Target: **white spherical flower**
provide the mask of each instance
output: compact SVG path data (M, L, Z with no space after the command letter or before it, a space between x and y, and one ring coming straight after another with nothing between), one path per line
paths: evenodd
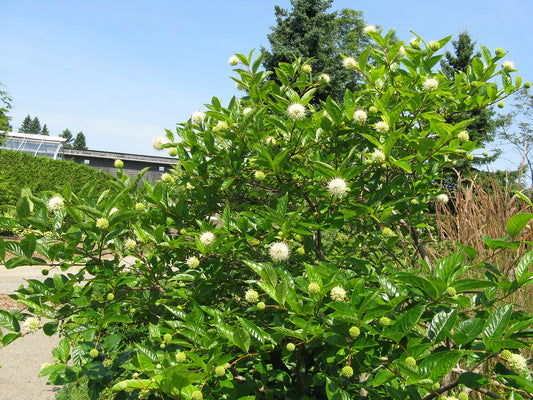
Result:
M122 160L118 159L117 158L114 162L114 167L118 169L120 169L124 167L124 162Z
M406 56L406 50L404 46L402 44L399 49L397 55L400 58L402 58Z
M385 121L381 120L374 125L374 129L379 133L384 133L388 132L390 128L389 124Z
M507 361L511 369L516 372L520 372L528 369L527 363L524 357L519 354L512 353L507 359Z
M343 65L345 69L350 70L354 70L358 68L358 64L356 60L355 59L351 57L348 57L343 60Z
M171 174L167 173L163 173L161 176L160 180L165 183L170 184L174 182L174 178Z
M47 204L47 207L50 212L56 212L61 211L64 207L64 200L59 196L55 196L51 198L50 198Z
M124 249L127 251L132 251L134 250L136 246L136 242L134 239L130 238L129 238L124 241Z
M109 222L106 218L102 217L96 220L95 225L98 229L104 230L108 228L109 226Z
M306 109L302 104L298 103L293 103L295 104L291 104L288 108L287 111L290 117L294 120L300 120L306 117Z
M252 289L250 289L245 292L245 300L249 303L255 303L258 301L259 297L258 292Z
M367 118L367 113L363 110L356 110L353 116L353 120L357 123L361 125L362 125L366 122Z
M418 49L420 48L421 42L419 38L415 37L414 37L410 39L409 43L413 48Z
M426 79L423 83L422 86L425 91L430 92L434 91L438 88L439 84L438 80L434 78L428 78L430 79Z
M377 30L375 25L367 25L363 30L363 32L367 34L371 33L375 33Z
M327 73L323 73L319 75L319 81L322 83L326 83L326 84L330 83L331 79L330 75L326 74Z
M502 64L502 69L509 72L514 70L515 68L514 62L512 61L504 61Z
M436 197L437 201L438 201L443 204L447 204L449 201L449 196L443 193L444 194L440 194Z
M374 164L383 164L386 160L386 156L384 152L380 149L376 149L371 153L370 157L370 161Z
M345 196L348 192L349 190L346 183L342 178L336 178L332 180L331 180L328 185L328 191L331 195L332 197L337 198L335 197L341 198Z
M205 115L202 111L198 110L194 112L193 112L191 116L191 120L193 124L201 124L203 121L205 117Z
M247 116L249 114L253 111L253 108L249 107L247 107L243 109L243 115Z
M197 257L196 256L192 256L188 258L187 257L186 263L190 268L194 269L198 268L198 267L200 263Z
M289 248L288 247L285 243L281 242L278 242L271 245L269 250L269 254L271 258L274 262L280 262L285 261L289 258L290 252Z
M311 294L318 294L320 291L320 286L316 283L313 282L308 285L308 292Z
M228 61L229 65L234 66L238 64L239 62L239 58L237 56L233 55L228 59Z
M330 296L333 301L344 301L346 297L346 291L340 286L335 286L330 292Z
M208 246L212 244L215 240L215 236L212 232L208 231L203 233L202 233L199 238L201 243L205 246Z
M434 51L440 49L440 42L436 40L433 40L428 43L429 50L430 49Z
M461 142L465 142L469 141L469 135L468 131L464 130L462 131L460 131L457 135L457 139Z
M304 64L306 65L302 66L302 71L305 73L311 73L312 71L312 66L308 64Z
M229 127L226 121L218 121L217 124L213 129L214 132L223 132L228 130L229 128Z
M157 150L161 150L166 143L167 143L167 139L162 136L157 136L153 138L152 142L152 146Z
M26 333L32 334L36 332L40 329L40 319L37 317L35 317L31 316L33 317L29 317L22 323L23 328L28 332Z
M274 145L276 143L276 139L272 138L274 137L269 136L265 138L265 143L268 145Z

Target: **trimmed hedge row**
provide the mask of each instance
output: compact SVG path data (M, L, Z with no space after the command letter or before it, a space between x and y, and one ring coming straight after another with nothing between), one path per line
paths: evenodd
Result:
M69 182L73 192L78 193L86 186L92 188L95 199L105 190L114 188L111 183L115 178L109 174L97 170L86 165L64 160L55 160L42 156L36 157L30 154L14 151L0 150L0 212L6 211L11 205L15 205L23 188L29 188L34 195L44 191L54 191L61 192L64 185Z

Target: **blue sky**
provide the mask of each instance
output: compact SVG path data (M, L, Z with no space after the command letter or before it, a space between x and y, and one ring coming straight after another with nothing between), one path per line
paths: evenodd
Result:
M46 123L53 136L68 128L75 134L80 131L85 132L89 149L162 155L151 148L152 136L164 134L164 129L172 129L215 96L225 102L238 93L229 77L233 73L226 60L234 53L246 53L255 48L268 47L267 35L275 24L274 5L290 8L290 0L143 0L100 0L84 1L0 0L0 55L0 79L6 91L13 97L12 124L16 131L26 115L37 116L42 123ZM510 53L505 59L513 60L524 81L533 79L532 23L533 4L532 0L446 0L382 0L366 1L334 0L332 9L351 8L363 11L367 23L380 25L386 29L395 28L400 39L410 40L412 30L428 41L468 31L473 39L492 50L500 46ZM510 153L497 164L502 169L518 158Z

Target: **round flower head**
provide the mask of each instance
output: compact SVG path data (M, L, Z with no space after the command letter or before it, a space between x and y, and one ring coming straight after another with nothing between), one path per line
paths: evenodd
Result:
M217 366L214 371L214 375L217 377L221 377L225 375L225 368L222 366Z
M114 161L114 167L120 169L124 167L124 162L122 160L118 159Z
M415 37L412 37L409 42L412 47L416 49L420 49L420 47L421 43L419 38Z
M330 75L326 74L327 73L323 73L319 75L319 81L326 84L330 83L331 79Z
M28 317L23 323L22 325L25 330L30 334L32 334L38 331L40 327L40 319L37 317Z
M438 202L442 203L443 204L447 204L449 200L449 197L445 194L439 194L436 198Z
M271 258L274 262L280 262L288 260L290 253L289 247L284 243L282 242L279 242L272 244L269 249L269 254Z
M508 72L513 71L515 68L514 62L510 61L504 61L502 64L502 69Z
M202 111L198 110L194 112L193 112L191 116L191 120L193 124L201 124L203 121L205 117L205 115Z
M358 110L354 112L353 119L355 122L361 125L362 125L366 122L367 118L367 113L363 110Z
M237 56L233 55L232 55L228 60L229 65L234 66L236 66L239 62L239 58Z
M465 142L469 141L469 135L468 131L464 130L462 131L460 131L457 135L457 139L461 142Z
M308 292L311 294L318 294L320 291L320 286L316 283L313 282L308 285Z
M348 378L352 377L354 373L353 370L353 368L349 366L344 366L341 370L341 376Z
M228 124L224 121L218 121L217 124L213 129L214 132L223 132L228 130L229 128Z
M181 352L176 353L176 357L175 355L176 360L178 363L182 363L186 362L187 358L187 355L183 352L179 351Z
M340 286L335 286L330 292L330 296L333 301L344 301L346 297L346 291Z
M161 150L163 147L167 142L166 138L165 138L162 136L155 136L152 141L152 146L157 150Z
M391 325L391 321L389 317L384 316L379 319L379 323L384 326L388 326Z
M293 352L295 350L295 346L294 343L287 343L286 348L289 352Z
M124 241L124 249L127 251L132 251L134 250L136 246L136 242L134 239L130 238L129 238Z
M440 45L439 41L435 40L433 40L428 43L429 50L430 49L434 51L440 49Z
M516 372L520 372L524 371L528 369L527 363L524 357L519 354L512 353L507 359L509 366L512 370Z
M194 269L198 268L198 267L200 263L197 257L193 256L187 258L186 263L190 268Z
M258 301L259 297L258 292L252 289L250 289L245 292L245 300L249 303L255 303Z
M257 170L254 174L254 178L259 181L261 181L265 179L266 177L265 173L263 171Z
M383 164L386 160L386 156L384 152L380 149L376 149L371 153L370 157L370 161L374 164Z
M345 69L349 70L353 70L357 69L358 65L357 61L353 58L352 57L348 57L343 60L343 65Z
M95 224L97 228L103 230L108 228L109 226L109 222L106 218L102 217L97 219Z
M374 125L374 129L379 133L384 133L388 132L390 128L389 124L385 121L381 120Z
M306 109L302 104L298 103L294 103L289 106L287 110L288 114L292 120L300 120L306 117Z
M331 180L328 185L328 191L332 197L337 198L341 198L345 196L349 190L345 181L341 178L336 178L332 180Z
M439 84L438 80L434 78L428 78L430 79L426 79L423 83L422 86L425 91L430 92L434 91L438 88Z
M302 71L305 73L310 73L312 72L312 68L311 65L307 64L306 63L303 67L302 65Z
M402 44L399 49L397 55L400 58L402 58L406 56L406 51L404 46Z
M178 152L179 151L175 148L169 148L168 151L168 155L172 157L173 157L177 156Z
M360 328L356 326L352 326L351 328L350 326L349 333L350 337L355 339L356 338L360 335Z
M390 228L389 227L385 227L382 229L382 233L383 237L388 238L394 237L395 235L394 231Z
M139 203L136 203L134 207L136 209L134 210L140 211L144 211L145 209L145 207L143 203L137 202Z
M167 173L163 173L161 176L160 180L165 183L167 183L169 184L174 182L174 178L171 174Z
M458 400L468 400L469 398L468 394L466 392L462 392L458 394Z
M243 109L243 115L246 116L252 112L253 110L253 108L249 107L247 107Z
M61 211L64 207L64 200L59 196L54 196L48 200L47 207L50 212L56 212Z
M406 364L411 367L415 367L416 365L416 359L410 356L406 358L405 361Z
M201 243L205 246L208 246L212 244L215 240L215 236L212 232L208 231L203 233L202 233L199 238Z
M241 83L240 82L236 82L235 84L235 88L238 90L246 90L246 86L245 86Z
M367 34L371 33L375 33L377 30L375 25L367 25L363 30L363 32Z
M203 400L203 395L201 391L197 390L191 393L191 399L194 400Z

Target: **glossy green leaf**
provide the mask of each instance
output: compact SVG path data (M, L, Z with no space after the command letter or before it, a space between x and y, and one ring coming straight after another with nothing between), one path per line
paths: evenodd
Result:
M250 336L246 330L241 326L236 328L233 334L233 343L243 351L246 353L248 353L251 343Z
M500 338L503 334L509 323L511 319L512 309L512 305L503 305L496 309L488 318L485 324L483 331L483 340L496 340Z
M506 226L508 234L512 238L516 237L533 218L533 213L521 213L513 215L508 221Z

